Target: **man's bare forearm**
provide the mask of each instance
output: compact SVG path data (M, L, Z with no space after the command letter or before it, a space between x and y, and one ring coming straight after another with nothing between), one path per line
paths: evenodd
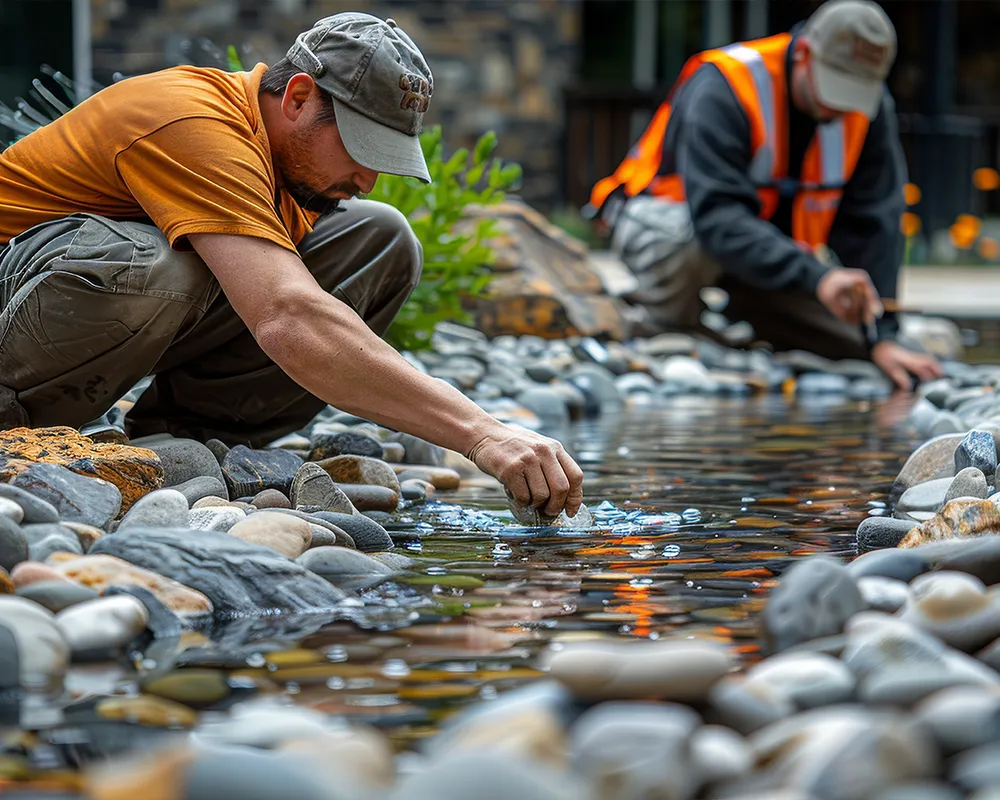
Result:
M371 331L352 309L330 295L306 297L295 313L283 314L261 325L255 332L262 349L291 377L311 393L339 409L362 416L384 426L416 435L426 440L465 454L486 436L497 432L501 424L448 383L421 373Z

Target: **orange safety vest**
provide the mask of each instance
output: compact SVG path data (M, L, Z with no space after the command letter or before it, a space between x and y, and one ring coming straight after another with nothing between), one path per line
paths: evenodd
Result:
M672 97L702 64L713 63L725 77L749 119L752 157L749 176L761 200L760 218L770 219L779 204L781 183L788 178L788 111L786 58L792 35L785 33L763 39L739 43L697 54L688 60L666 100L660 105L647 129L614 174L596 183L591 195L591 206L598 210L620 186L628 198L644 192L681 201L686 199L681 175L659 175ZM819 124L807 150L793 201L792 238L811 247L826 244L844 189L854 171L868 131L869 120L862 112L850 112L829 123Z

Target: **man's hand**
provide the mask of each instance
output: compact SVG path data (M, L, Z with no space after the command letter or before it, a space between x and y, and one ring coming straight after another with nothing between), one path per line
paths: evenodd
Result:
M874 346L871 352L872 361L891 379L897 388L908 391L912 388L911 375L915 376L921 381L930 381L943 376L943 371L937 360L932 356L911 351L892 341L881 341Z
M583 501L583 472L559 442L526 429L506 426L482 439L468 452L468 457L481 469L501 481L520 505L540 509L548 516L557 516L564 508L568 517L574 517Z
M870 324L884 312L881 301L868 273L861 269L835 268L825 273L818 285L816 293L821 303L839 319L850 324Z

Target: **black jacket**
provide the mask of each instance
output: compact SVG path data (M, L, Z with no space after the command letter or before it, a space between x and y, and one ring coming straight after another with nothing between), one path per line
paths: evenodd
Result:
M759 288L796 289L814 293L826 267L791 240L791 200L783 198L770 222L759 219L760 201L747 173L751 162L750 129L746 114L721 71L709 63L698 70L676 93L665 138L661 174L678 173L682 176L696 234L703 248L720 263L725 273ZM844 266L866 269L882 297L896 298L898 269L902 259L904 242L899 220L905 209L902 187L906 180L906 164L899 139L893 99L886 89L878 115L872 120L857 166L846 188L830 234L829 245ZM816 123L789 103L789 175L798 178L807 146L815 131ZM878 324L880 338L892 338L898 329L894 315L888 314Z

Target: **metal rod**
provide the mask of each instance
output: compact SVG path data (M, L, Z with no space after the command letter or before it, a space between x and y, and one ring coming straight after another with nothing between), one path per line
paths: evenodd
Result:
M77 102L81 102L91 94L92 77L91 28L91 11L90 0L73 0L73 47L74 81L77 97Z

